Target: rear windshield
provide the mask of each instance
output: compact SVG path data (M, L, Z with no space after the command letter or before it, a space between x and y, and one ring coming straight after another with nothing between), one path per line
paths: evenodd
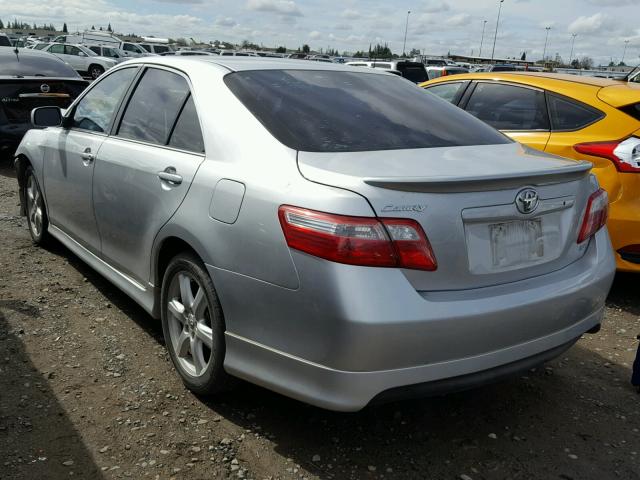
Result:
M11 46L11 42L10 42L9 38L3 35L0 35L0 46Z
M28 50L19 50L17 55L13 49L2 49L0 52L0 75L15 76L67 77L76 78L80 77L72 68L56 57L52 55L38 54L37 56Z
M510 143L507 137L458 108L396 76L371 73L303 70L260 70L230 73L225 78L225 83L236 96L268 130L280 142L295 150L318 152L364 151L497 144Z

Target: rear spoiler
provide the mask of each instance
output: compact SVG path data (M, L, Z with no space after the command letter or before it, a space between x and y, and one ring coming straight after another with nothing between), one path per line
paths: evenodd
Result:
M520 172L516 174L484 176L410 177L383 177L365 178L364 183L376 187L411 192L436 193L454 193L476 191L486 191L499 190L504 188L528 185L542 186L579 180L589 173L592 167L591 162L581 161L569 166L547 171Z

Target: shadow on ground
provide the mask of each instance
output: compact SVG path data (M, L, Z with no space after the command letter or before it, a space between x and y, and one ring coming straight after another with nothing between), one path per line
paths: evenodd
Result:
M14 331L7 321L7 315L24 315L34 318L38 317L38 309L23 302L0 300L0 479L50 479L67 478L73 474L76 478L99 479L103 477L91 454L83 443L82 438L48 384L47 373L38 371L31 362L20 337L24 332L20 330Z

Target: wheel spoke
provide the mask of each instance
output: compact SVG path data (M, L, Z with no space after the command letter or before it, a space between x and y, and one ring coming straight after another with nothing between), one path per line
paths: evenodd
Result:
M189 306L193 305L193 301L194 301L192 292L191 287L191 279L187 275L183 274L179 274L178 278L180 286L180 293L183 306Z
M184 305L177 300L178 299L174 299L169 302L168 307L169 312L179 321L184 324L185 319L184 316L185 309Z
M199 286L196 294L191 305L191 311L198 317L202 316L201 310L203 306L206 306L206 302L203 288Z
M202 348L202 343L195 338L191 339L191 354L196 374L196 375L200 375L202 371L206 366L206 361L205 363Z
M213 346L213 337L212 339L213 334L212 329L207 325L199 321L196 325L196 337L206 345L211 350Z
M175 351L178 356L184 358L188 355L191 344L192 343L190 337L187 333L183 331L180 334L176 342L176 346Z

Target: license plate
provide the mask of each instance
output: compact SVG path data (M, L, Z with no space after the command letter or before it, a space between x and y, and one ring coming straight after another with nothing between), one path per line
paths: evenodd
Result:
M542 219L533 219L531 220L521 220L492 224L489 225L489 235L491 244L492 262L494 268L502 268L535 262L544 257L544 238L542 230Z

